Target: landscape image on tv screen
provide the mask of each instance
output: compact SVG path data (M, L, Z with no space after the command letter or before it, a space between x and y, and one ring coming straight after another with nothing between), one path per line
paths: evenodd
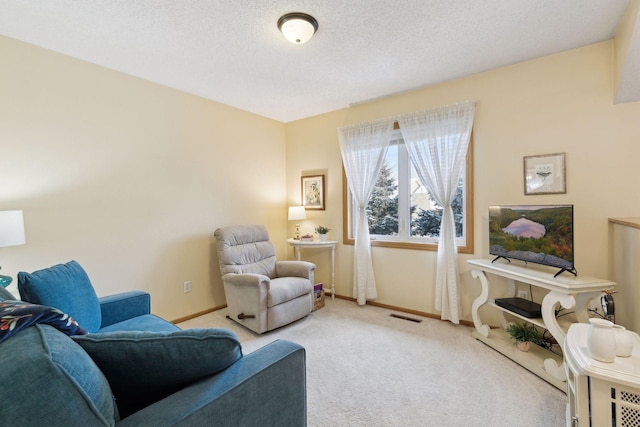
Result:
M564 271L575 273L574 264L573 241L573 205L541 205L525 206L489 206L490 255L511 259L516 259L560 268Z

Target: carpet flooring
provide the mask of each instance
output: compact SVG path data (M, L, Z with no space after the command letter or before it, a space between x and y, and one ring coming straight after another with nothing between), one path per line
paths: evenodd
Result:
M233 330L241 341L244 353L248 353L276 339L287 339L305 346L307 358L308 426L423 426L552 427L565 425L565 394L497 352L471 337L471 328L433 319L410 315L423 321L418 323L390 316L394 311L372 306L359 306L353 302L327 298L323 307L300 321L262 335L257 335L226 318L226 310L221 310L178 324L182 328L222 327Z

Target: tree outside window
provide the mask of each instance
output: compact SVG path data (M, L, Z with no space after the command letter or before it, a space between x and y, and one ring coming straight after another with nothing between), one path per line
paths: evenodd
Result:
M398 203L399 205L398 184L397 179L393 176L391 168L385 163L381 170L366 209L368 217L370 235L398 236L399 232ZM440 234L440 226L443 212L443 208L438 204L426 189L417 194L423 197L414 197L416 191L424 187L417 181L415 190L411 194L411 236L438 238ZM456 227L456 237L462 237L464 216L463 189L463 183L461 179L458 187L454 201L452 205Z

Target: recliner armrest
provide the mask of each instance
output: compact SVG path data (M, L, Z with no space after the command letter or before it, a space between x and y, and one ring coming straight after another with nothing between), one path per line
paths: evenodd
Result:
M270 283L270 278L264 275L259 274L247 273L242 274L234 273L228 273L222 277L223 282L226 282L234 285L241 286L258 286L262 283Z
M278 340L249 353L225 370L213 376L193 384L137 412L119 422L117 426L157 426L161 425L182 426L209 425L215 420L215 425L226 426L273 425L298 426L307 426L306 401L306 363L305 349L296 343L284 340Z
M275 266L276 270L277 277L297 277L306 278L313 281L313 277L314 271L316 267L313 263L305 261L297 261L290 260L286 261L277 261Z
M150 314L150 294L142 291L129 291L99 298L102 319L101 328L139 316Z

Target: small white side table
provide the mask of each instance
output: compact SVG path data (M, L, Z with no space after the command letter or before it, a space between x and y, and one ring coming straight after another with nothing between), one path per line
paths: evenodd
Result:
M566 335L564 349L565 364L567 372L567 427L612 427L616 426L635 427L640 426L640 338L637 333L631 333L633 340L633 349L630 357L616 357L614 363L605 363L592 359L588 346L588 337L589 325L580 323L571 325Z
M335 247L338 241L327 240L329 241L302 241L291 238L287 241L294 249L294 251L297 255L297 259L301 261L301 248L331 248L331 298L335 300Z

